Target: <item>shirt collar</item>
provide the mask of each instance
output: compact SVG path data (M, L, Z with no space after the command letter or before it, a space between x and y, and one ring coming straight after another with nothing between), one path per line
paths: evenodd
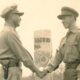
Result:
M4 26L4 30L9 31L16 31L15 28L9 25L5 24Z
M79 31L80 31L80 28L76 27L68 31L69 32L75 33Z

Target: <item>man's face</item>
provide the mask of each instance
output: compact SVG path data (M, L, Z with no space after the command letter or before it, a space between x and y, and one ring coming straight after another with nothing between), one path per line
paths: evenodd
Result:
M20 24L21 19L19 15L20 14L14 13L13 12L10 16L10 18L12 22L15 26L16 27L18 27Z
M62 21L63 24L65 28L70 28L74 22L75 21L75 17L71 15L67 15L69 16L63 16Z

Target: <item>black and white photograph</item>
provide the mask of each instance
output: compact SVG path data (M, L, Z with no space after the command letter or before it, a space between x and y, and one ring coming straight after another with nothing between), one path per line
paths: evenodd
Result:
M80 80L80 1L78 0L0 0L0 80Z

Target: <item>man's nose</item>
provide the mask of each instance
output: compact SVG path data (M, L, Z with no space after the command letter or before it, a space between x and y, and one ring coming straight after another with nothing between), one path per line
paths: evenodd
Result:
M62 24L63 23L66 21L62 20Z
M19 17L20 22L21 21L21 17Z

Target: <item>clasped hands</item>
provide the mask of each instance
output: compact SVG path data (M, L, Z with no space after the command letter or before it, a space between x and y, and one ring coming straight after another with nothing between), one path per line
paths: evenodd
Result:
M48 74L48 70L46 69L42 70L44 71L40 71L39 69L38 73L36 73L37 76L41 78L42 78Z

